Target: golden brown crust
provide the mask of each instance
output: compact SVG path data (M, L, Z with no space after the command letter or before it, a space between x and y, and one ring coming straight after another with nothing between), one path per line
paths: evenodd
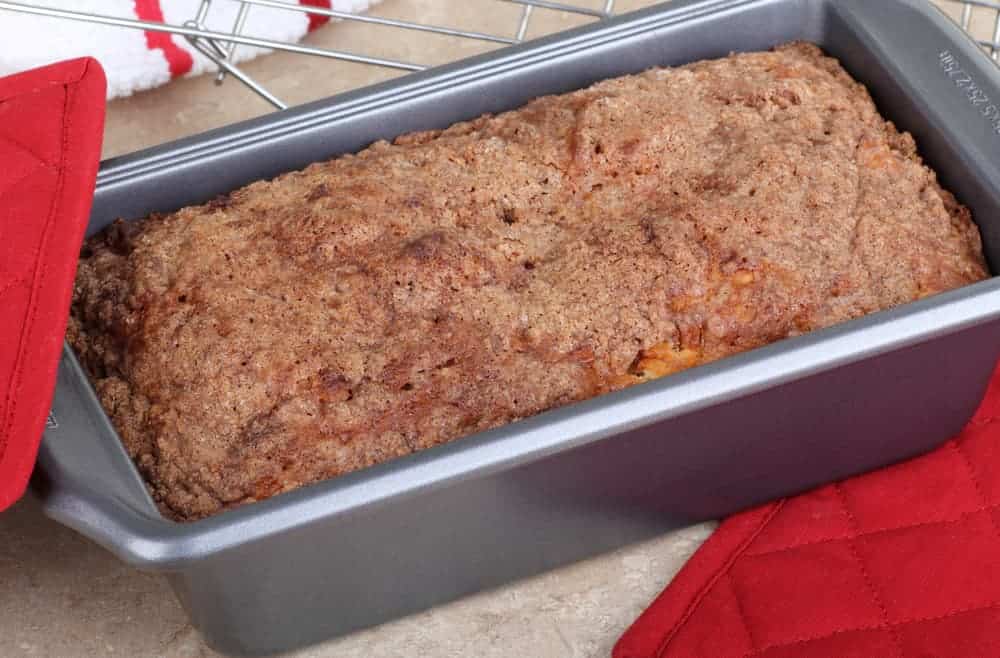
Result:
M769 53L746 54L610 80L571 94L537 99L523 109L401 139L244 188L208 204L112 228L87 243L77 281L69 338L95 380L101 399L165 513L179 519L195 519L623 386L982 279L987 275L977 231L964 209L921 163L911 138L880 118L866 91L813 45L793 44Z

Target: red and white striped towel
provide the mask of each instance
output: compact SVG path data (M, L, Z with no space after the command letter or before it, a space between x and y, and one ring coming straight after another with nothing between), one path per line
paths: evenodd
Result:
M167 83L173 77L215 70L215 65L199 53L182 37L161 33L4 11L0 16L0 76L22 71L61 60L83 56L93 56L100 61L107 74L109 99ZM195 17L200 0L31 0L32 4L84 12L179 25ZM326 17L261 6L251 6L243 34L274 40L298 41L309 31L326 22ZM239 5L235 0L214 0L205 22L208 29L227 32L232 31ZM292 4L310 5L354 13L363 11L379 0L285 0ZM234 61L243 61L269 51L248 46L237 46Z

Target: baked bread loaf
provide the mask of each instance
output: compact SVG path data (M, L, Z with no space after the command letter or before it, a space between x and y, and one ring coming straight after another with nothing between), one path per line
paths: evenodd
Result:
M574 93L541 98L518 110L375 144L365 150L246 187L209 203L134 222L117 222L84 245L68 336L93 380L105 408L166 516L188 521L629 385L986 278L978 231L964 209L921 161L911 138L880 117L866 90L811 44L793 44L768 52L743 54L609 80Z

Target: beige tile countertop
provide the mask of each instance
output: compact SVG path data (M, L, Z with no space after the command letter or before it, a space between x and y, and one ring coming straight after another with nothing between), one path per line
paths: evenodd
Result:
M301 658L420 656L478 656L587 657L608 655L615 640L709 534L713 524L704 524L665 535L660 538L291 654ZM88 657L93 656L163 656L173 658L217 655L202 643L163 578L135 571L70 530L43 517L36 502L28 498L0 516L0 656ZM217 88L209 76L183 80L109 104L104 156L126 153L267 112L269 107L233 80ZM247 64L244 69L292 105L397 75L385 69L277 53ZM308 38L313 44L430 64L440 63L484 51L489 45L454 38L344 23L328 26ZM512 4L482 0L386 0L373 12L382 16L442 24L498 34L513 34L522 9ZM537 9L530 20L529 37L564 29L589 19ZM985 39L995 29L989 10L979 8L972 17L974 30ZM619 0L615 9L629 10L653 3L640 0ZM937 2L958 19L961 5L951 0ZM582 6L600 7L602 0L578 0Z

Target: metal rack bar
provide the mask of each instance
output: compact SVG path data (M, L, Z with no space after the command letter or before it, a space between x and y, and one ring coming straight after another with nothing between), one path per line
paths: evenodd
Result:
M553 10L592 16L598 18L604 18L608 17L608 13L604 11L590 9L558 2L547 0L499 0L505 2Z
M248 3L244 2L240 2L238 14L234 24L233 33L239 35L243 31L250 7ZM230 42L226 48L226 60L232 59L238 44ZM216 84L221 84L224 80L227 72L224 67L220 67L215 80Z
M972 7L981 7L989 9L1000 10L1000 3L996 0L952 0L955 2L959 2L964 6L963 11L967 8L971 10Z
M292 4L283 0L240 0L247 5L256 5L303 13L319 15L350 21L360 22L460 37L506 44L516 43L515 39L489 34L439 26L416 23L398 20L344 12L322 8Z
M994 19L994 29L992 39L990 46L991 57L996 61L1000 52L999 47L1000 49L1000 11L998 11Z
M522 14L516 34L516 39L519 43L524 40L527 30L532 12L533 12L533 7L529 5L523 6Z
M237 67L229 62L226 56L222 55L199 37L189 37L188 41L200 52L220 67L220 73L225 72L230 74L279 110L285 109L289 106L269 92L267 89Z

